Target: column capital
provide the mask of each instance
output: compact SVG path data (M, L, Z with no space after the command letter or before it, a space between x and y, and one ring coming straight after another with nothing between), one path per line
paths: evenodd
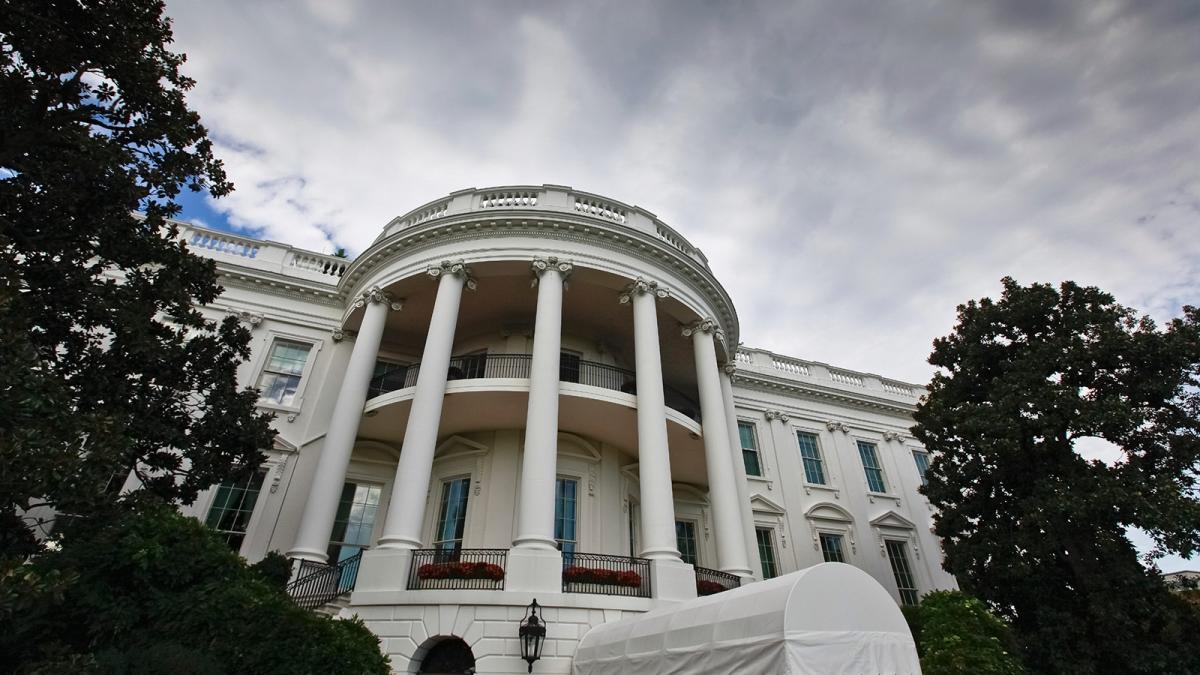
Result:
M763 414L768 421L777 420L785 424L789 422L790 416L784 412L777 410L768 410Z
M698 332L712 335L718 339L722 339L722 332L715 320L710 318L702 318L690 324L681 325L681 332L684 337L690 337Z
M387 305L391 310L398 311L403 307L404 298L394 298L391 293L383 290L377 286L372 286L359 295L355 300L353 304L354 308L360 308L364 307L369 303L381 303Z
M664 299L670 295L670 291L664 287L660 286L657 281L647 280L639 276L634 281L629 284L619 297L620 304L628 304L634 295L641 295L648 294L657 299Z
M246 324L252 330L263 322L265 316L261 313L257 313L245 310L226 309L226 314L235 317L239 323Z
M721 366L723 373L727 376L731 378L736 374L738 368L735 362L729 361L731 362L727 362Z
M456 261L443 260L439 264L431 265L426 269L426 273L433 279L437 280L444 275L453 275L461 277L465 280L465 286L470 290L475 290L477 287L477 281L472 272L471 268L466 265L464 261L461 259Z
M334 342L339 342L347 338L355 338L357 334L356 331L339 328L336 328L331 331L331 337Z
M827 430L831 432L836 431L840 431L843 433L849 433L849 428L843 422L830 420L826 422Z
M548 270L553 270L558 272L562 282L566 284L568 277L572 274L574 267L573 262L568 260L561 260L554 256L547 257L534 257L531 262L531 269L533 276L532 286L536 286L542 273Z
M892 431L884 431L882 434L883 441L888 441L904 444L905 438L901 433Z

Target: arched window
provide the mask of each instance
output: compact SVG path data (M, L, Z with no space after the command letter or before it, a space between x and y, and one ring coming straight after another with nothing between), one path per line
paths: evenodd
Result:
M420 673L450 675L471 674L475 672L475 659L471 650L465 641L456 637L451 637L440 641L433 645L421 661Z

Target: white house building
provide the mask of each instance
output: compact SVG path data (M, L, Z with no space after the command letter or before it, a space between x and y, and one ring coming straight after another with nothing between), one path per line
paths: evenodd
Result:
M697 248L647 210L563 186L462 189L388 222L375 242L353 261L181 224L192 251L215 260L226 292L206 312L239 316L253 332L253 356L239 372L244 384L262 389L261 407L275 412L278 440L257 477L215 487L189 508L252 562L275 549L297 560L293 593L310 607L331 601L375 631L398 672L465 672L467 659L478 672L525 672L516 626L535 597L548 630L535 673L569 673L579 642L591 628L710 593L832 561L856 566L889 591L897 603L914 603L921 593L956 586L942 566L928 501L918 493L928 458L908 431L921 386L742 346L743 333L733 303Z

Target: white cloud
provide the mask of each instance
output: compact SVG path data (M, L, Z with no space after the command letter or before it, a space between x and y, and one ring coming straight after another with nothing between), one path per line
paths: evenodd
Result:
M951 329L956 303L996 292L1004 274L1026 282L1070 279L1102 286L1123 302L1167 318L1200 293L1200 164L1200 74L1194 21L1112 1L1030 17L1008 7L841 4L812 7L750 3L699 10L690 3L555 5L309 3L309 11L282 11L277 5L171 4L179 48L189 54L188 72L200 82L190 100L212 132L238 191L216 205L237 226L307 248L363 250L389 219L457 188L518 183L566 183L649 208L702 248L738 306L745 343L914 381L927 379L930 342Z

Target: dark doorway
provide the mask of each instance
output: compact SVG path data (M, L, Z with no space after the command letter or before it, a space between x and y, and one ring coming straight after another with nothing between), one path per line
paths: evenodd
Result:
M474 673L475 659L469 646L461 638L452 637L443 640L435 644L423 658L419 672L428 674L457 675Z

